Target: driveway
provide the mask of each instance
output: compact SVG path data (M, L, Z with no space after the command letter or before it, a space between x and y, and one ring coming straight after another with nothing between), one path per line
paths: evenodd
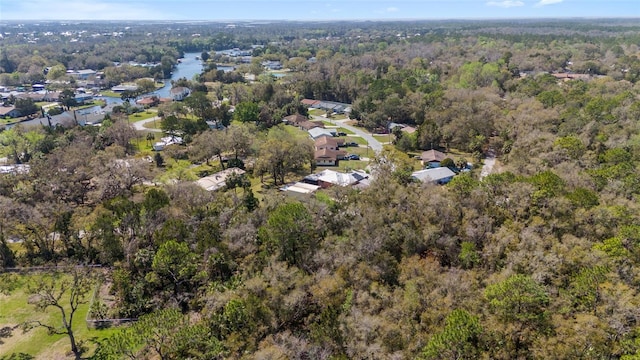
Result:
M480 178L481 180L492 173L496 162L495 153L491 150L490 150L487 155L487 156L484 160L484 164L481 171Z
M160 117L156 116L151 118L135 122L133 124L136 130L141 131L162 132L162 130L160 129L155 129L145 128L144 125L151 122L156 121L160 121Z
M352 132L356 135L363 138L367 141L369 146L374 150L374 152L378 153L383 150L383 145L376 139L370 134L360 129L347 124L348 121L350 121L349 119L339 120L333 120L318 116L312 115L313 120L330 121L340 127L342 127Z

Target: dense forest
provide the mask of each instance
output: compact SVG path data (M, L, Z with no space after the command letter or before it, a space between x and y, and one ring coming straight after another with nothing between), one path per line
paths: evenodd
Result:
M159 106L164 131L184 133L186 145L157 153L140 150L145 141L128 122L125 114L114 114L100 127L13 127L0 133L0 150L12 163L29 165L29 171L0 174L0 268L64 265L99 265L113 303L96 312L105 318L137 318L99 341L89 356L94 359L156 358L174 359L640 359L640 128L640 22L634 20L350 23L199 24L119 23L65 25L65 31L123 33L68 42L57 24L2 24L6 36L0 40L0 85L13 86L66 79L66 74L44 74L43 68L104 70L108 84L168 73L184 51L202 52L221 64L233 61L216 52L231 48L252 49L253 60L226 75L212 63L196 78L180 82L197 91L183 102ZM416 133L393 132L393 142L371 159L368 169L373 179L369 188L331 187L311 196L293 197L278 191L278 186L312 170L312 146L307 139L294 136L279 124L284 116L308 111L300 104L303 98L353 103L352 117L361 127L378 132L392 122L416 127ZM478 165L486 156L495 155L500 165L481 179L479 166L442 186L414 181L409 175L418 166L412 154L433 148L459 152ZM211 193L194 184L187 170L196 165L217 170L236 165L248 173ZM280 79L261 72L261 61L281 61L290 72ZM161 62L157 70L124 70L113 62ZM4 273L0 290L10 293L14 274ZM224 131L210 130L204 120L215 120L229 126Z

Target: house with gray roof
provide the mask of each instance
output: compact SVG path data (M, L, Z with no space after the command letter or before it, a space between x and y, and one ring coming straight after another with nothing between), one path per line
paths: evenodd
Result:
M451 181L455 175L453 171L448 168L444 167L434 168L426 169L418 171L412 173L413 178L424 183L428 183L445 184Z

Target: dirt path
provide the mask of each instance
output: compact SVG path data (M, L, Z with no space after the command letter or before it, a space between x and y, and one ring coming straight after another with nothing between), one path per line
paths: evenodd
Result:
M481 180L492 173L495 165L496 164L496 160L494 152L490 151L484 161L484 164L481 171L480 178Z

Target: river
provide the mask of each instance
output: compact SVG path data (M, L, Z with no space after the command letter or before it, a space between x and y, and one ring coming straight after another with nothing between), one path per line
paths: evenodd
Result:
M201 73L203 69L203 65L199 57L202 53L193 53L185 53L184 56L176 66L170 79L164 80L164 87L155 91L151 94L161 97L169 97L170 90L172 86L171 82L185 77L188 80L192 80L194 76ZM100 96L95 98L97 99L104 100L108 106L110 105L114 106L120 104L124 101L117 97L110 97ZM37 118L19 123L24 126L37 125L47 125L47 120L44 118ZM56 116L51 123L56 124L60 122L58 119L63 117ZM9 128L14 125L11 125L6 127ZM142 96L147 96L150 94L146 94Z
M170 97L170 90L172 86L171 82L185 77L188 80L192 80L195 75L199 75L203 69L203 64L199 57L202 53L197 53L185 53L184 56L175 67L170 79L165 79L163 87L149 94L144 94L143 96L155 95L162 98L166 98ZM111 104L115 104L117 105L122 103L122 99L115 97L97 97L100 99L106 101L107 105Z
M162 98L170 97L171 81L175 81L181 78L185 78L192 81L195 75L199 75L203 69L203 64L200 58L201 53L185 53L184 56L176 66L169 80L164 80L164 87L153 92L152 94Z

